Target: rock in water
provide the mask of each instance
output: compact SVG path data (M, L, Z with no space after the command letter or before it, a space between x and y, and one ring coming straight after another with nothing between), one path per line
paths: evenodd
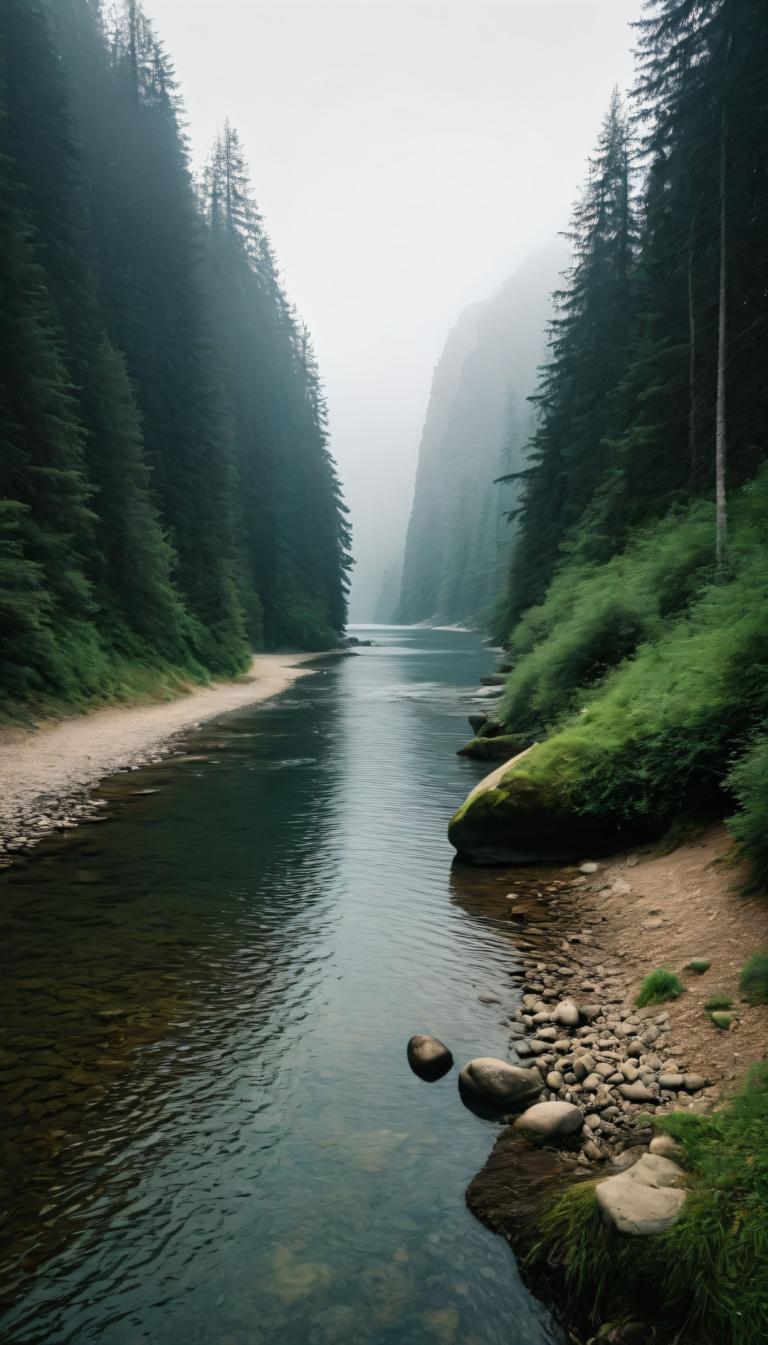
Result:
M594 853L605 854L617 849L631 836L642 831L641 823L631 825L619 819L586 815L569 806L564 790L557 784L540 780L533 769L540 749L535 746L518 753L476 785L451 821L448 832L449 839L463 859L479 864L512 864L541 861L550 862L579 858L587 848Z
M473 1060L460 1071L459 1086L462 1095L469 1101L482 1104L501 1110L519 1110L535 1100L543 1090L544 1084L540 1073L536 1070L513 1065L495 1058L486 1057Z
M551 1101L536 1104L526 1110L514 1123L514 1128L540 1142L553 1141L563 1137L573 1135L582 1129L584 1120L583 1113L579 1107L565 1102Z
M416 1034L409 1040L407 1048L407 1058L412 1071L425 1081L434 1081L444 1076L453 1065L453 1056L449 1049L439 1040L429 1035Z
M663 1232L678 1218L687 1194L679 1188L685 1174L677 1164L660 1155L648 1153L644 1155L632 1168L597 1184L595 1191L598 1205L605 1223L619 1232L636 1236L646 1236Z

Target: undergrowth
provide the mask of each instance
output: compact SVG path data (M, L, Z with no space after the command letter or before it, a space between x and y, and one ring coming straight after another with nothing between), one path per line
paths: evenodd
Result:
M546 712L557 718L554 732L519 767L539 787L546 786L578 815L643 820L659 831L680 814L722 815L730 785L745 811L733 825L749 855L768 857L768 738L733 771L734 762L768 718L768 470L734 500L728 573L719 580L703 564L708 512L701 503L642 534L626 552L598 570L565 570L555 579L544 607L526 615L511 640L513 649L528 646L511 675L500 716L510 728L524 728L523 719ZM642 610L641 640L633 649L618 651L622 661L588 687L579 670L598 624L600 646L615 628L616 603ZM674 590L683 605L670 612Z
M675 973L666 968L657 968L644 979L635 1001L638 1008L662 1003L677 998L684 993L685 988Z
M566 1296L573 1310L586 1311L595 1323L631 1305L648 1323L651 1304L657 1322L676 1340L709 1345L761 1345L768 1337L768 1220L765 1215L768 1198L768 1064L756 1066L737 1096L719 1111L703 1115L678 1110L657 1119L657 1124L681 1144L692 1183L681 1217L662 1235L641 1239L616 1236L602 1222L596 1203L594 1182L578 1183L562 1194L542 1219L540 1240L529 1255L534 1264L555 1256L562 1263Z
M742 970L739 983L741 992L745 999L752 1005L768 1003L768 953L759 953L752 956Z

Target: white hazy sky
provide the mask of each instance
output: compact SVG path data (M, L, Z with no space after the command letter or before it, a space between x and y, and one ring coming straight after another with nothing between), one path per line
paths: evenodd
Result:
M358 565L353 593L352 618L369 618L384 564L399 551L409 511L417 450L434 365L460 309L493 291L533 249L564 227L613 85L631 83L631 20L639 15L642 0L144 0L176 64L187 108L195 159L203 158L218 126L228 115L240 132L249 156L256 194L285 273L288 291L312 330L329 397L333 445L352 512Z

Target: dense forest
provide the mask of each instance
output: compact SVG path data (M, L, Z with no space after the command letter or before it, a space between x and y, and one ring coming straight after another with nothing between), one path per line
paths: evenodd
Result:
M768 11L756 0L652 0L638 24L637 83L628 107L614 94L567 236L572 253L549 332L548 353L533 400L537 420L521 479L522 496L509 580L494 626L513 663L499 713L507 734L545 739L516 771L493 818L473 809L476 828L513 834L544 793L610 838L627 830L652 834L689 811L736 813L732 827L762 871L768 870L768 478L764 465L768 415L765 351L768 334ZM472 820L465 813L453 829L457 839Z
M549 311L549 296L565 258L560 244L554 243L528 259L493 298L465 309L450 334L436 368L420 447L413 505L408 531L397 617L402 621L477 622L491 608L508 569L513 532L507 525L507 515L514 510L519 490L517 480L502 484L498 479L521 469L531 414L527 399L534 386L537 365L543 354L543 330Z
M247 667L251 650L289 645L312 649L334 644L345 623L350 534L329 444L323 392L309 335L287 300L270 242L253 196L242 147L232 126L222 128L201 181L193 180L182 105L171 62L137 0L104 9L99 0L4 0L0 8L0 315L2 354L0 373L0 707L67 702L133 693L181 677L237 674Z

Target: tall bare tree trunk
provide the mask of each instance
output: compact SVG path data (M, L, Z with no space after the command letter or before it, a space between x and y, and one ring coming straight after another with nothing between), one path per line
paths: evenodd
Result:
M721 136L719 182L720 250L716 413L715 428L715 486L716 508L716 557L718 569L722 568L727 534L726 473L726 371L727 339L727 128L725 74L724 73L721 121ZM725 58L726 69L733 38L729 36Z
M687 280L688 302L689 352L688 382L689 386L688 435L689 466L691 486L695 486L698 475L698 450L696 420L696 359L697 355L696 342L697 337L694 286L694 247L693 242L695 214L691 219L688 249L688 273Z

